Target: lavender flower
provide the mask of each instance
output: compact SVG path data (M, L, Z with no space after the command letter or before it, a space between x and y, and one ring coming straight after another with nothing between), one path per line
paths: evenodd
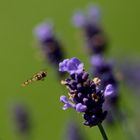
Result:
M107 85L105 90L104 93L105 98L106 97L112 95L114 93L114 89L112 85L110 84L108 85Z
M54 29L52 23L49 23L45 22L40 24L34 29L34 33L38 40L41 46L41 50L44 56L46 61L50 63L50 64L55 66L57 70L59 62L64 58L64 54L62 46L60 42L56 37L54 33ZM59 76L63 76L62 73L59 72Z
M83 67L84 67L83 63L82 63L76 58L72 58L70 59L66 59L62 62L59 64L59 71L66 72L68 72L70 74L77 73L81 73L83 71Z
M98 7L95 5L91 6L90 5L88 9L88 13L87 17L85 14L80 11L76 12L72 19L73 19L73 23L75 27L77 27L81 29L84 35L86 42L87 45L86 45L89 50L90 54L101 54L105 52L107 45L107 39L99 23L100 16L100 12L99 7Z
M87 110L87 106L82 104L83 103L79 103L77 104L76 105L76 111L79 112L85 112Z
M66 96L61 96L60 99L60 101L64 103L63 110L67 110L66 109L71 107L74 108L75 108L75 106L72 102L68 100Z
M78 12L75 12L74 16L72 18L73 25L79 28L79 27L83 27L86 23L86 18L84 14L80 11L76 11Z
M39 40L42 42L44 42L48 39L53 37L54 35L53 27L52 23L49 23L45 22L40 24L34 29L34 34L37 38Z
M22 134L26 134L30 132L31 128L31 123L28 112L24 106L19 104L17 105L13 108L14 110L13 109L14 113L13 111L14 114L13 115L15 122L17 126L17 130Z
M83 117L85 120L84 125L90 126L91 127L97 125L102 122L105 118L107 113L107 111L103 111L102 107L104 102L104 91L108 92L111 92L111 89L108 90L108 88L105 90L100 90L100 81L97 77L92 80L89 79L89 75L88 73L84 71L84 65L76 58L70 58L72 59L67 59L60 63L59 68L59 70L63 72L64 71L68 72L70 75L70 77L63 81L61 83L67 87L69 91L68 96L69 94L69 101L65 96L61 96L60 99L60 101L64 103L64 105L63 109L72 108L74 108L77 112L84 113L83 116ZM80 66L81 67L78 66L82 64L82 67Z

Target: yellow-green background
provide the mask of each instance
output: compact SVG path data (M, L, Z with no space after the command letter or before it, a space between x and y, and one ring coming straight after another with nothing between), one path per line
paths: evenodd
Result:
M36 56L38 49L35 48L35 41L32 34L32 30L35 25L47 18L52 19L55 25L56 32L62 41L66 51L67 51L67 57L71 57L75 56L80 58L85 64L86 69L89 69L88 57L81 47L81 42L80 38L77 39L78 31L73 27L72 27L70 19L74 10L78 8L85 9L88 3L96 3L101 6L103 17L102 21L105 29L111 42L110 43L110 48L107 56L121 62L126 57L138 57L140 53L140 41L139 37L140 31L140 7L139 9L140 1L138 0L98 0L94 1L80 0L0 0L0 140L19 140L20 138L13 129L13 122L10 113L11 105L17 101L25 103L31 112L34 124L33 125L33 132L29 139L32 140L59 140L63 138L64 127L67 120L71 116L79 120L79 124L88 136L89 140L97 139L101 140L101 137L97 128L95 127L90 129L82 125L82 119L81 115L72 110L64 111L61 109L62 105L59 101L59 95L67 93L59 83L52 67L47 66L48 76L44 82L35 83L27 87L23 88L20 85L23 81L27 79L34 73L45 67L42 61L38 60ZM123 109L127 108L129 116L129 121L138 132L140 131L138 116L139 112L138 105L138 101L128 89L121 84L122 95L122 100L121 104ZM120 125L118 125L110 129L108 126L106 129L110 140L123 140L128 139Z

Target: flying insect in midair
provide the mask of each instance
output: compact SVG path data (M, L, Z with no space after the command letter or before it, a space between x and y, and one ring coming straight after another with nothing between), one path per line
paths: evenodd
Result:
M23 83L21 85L24 87L33 82L36 81L45 80L43 79L47 76L47 72L45 71L39 71L39 72L33 75L32 78L31 78L27 80Z

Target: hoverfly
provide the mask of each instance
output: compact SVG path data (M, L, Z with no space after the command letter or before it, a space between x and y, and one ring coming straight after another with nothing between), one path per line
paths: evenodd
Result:
M39 71L39 72L33 75L32 78L31 78L27 80L23 83L21 85L24 87L33 82L36 81L45 80L43 79L47 76L47 72L43 71Z

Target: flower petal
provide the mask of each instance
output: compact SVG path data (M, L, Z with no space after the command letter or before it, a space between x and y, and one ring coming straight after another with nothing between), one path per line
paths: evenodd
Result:
M76 106L76 111L79 112L85 112L87 108L86 106L81 104L82 103L78 103Z
M88 8L88 14L93 24L94 23L98 23L100 21L101 15L100 10L98 6L99 5L90 5Z
M60 97L60 101L64 103L63 110L66 110L68 108L75 108L75 105L67 99L67 97L63 95L63 96Z
M72 21L74 25L74 26L78 27L82 27L85 23L86 22L86 18L84 14L80 11L77 11L74 16L73 15Z
M114 88L110 83L108 86L107 84L105 91L104 90L104 95L105 97L108 96L112 95L114 92Z
M59 63L59 71L65 72L63 71L65 71L69 73L70 74L77 73L81 73L82 72L84 68L84 64L80 62L80 60L74 57L74 58L69 59L65 59L63 62Z
M53 27L52 23L49 23L45 22L43 23L42 23L35 28L34 33L37 38L41 41L43 41L47 38L49 38L53 36Z

